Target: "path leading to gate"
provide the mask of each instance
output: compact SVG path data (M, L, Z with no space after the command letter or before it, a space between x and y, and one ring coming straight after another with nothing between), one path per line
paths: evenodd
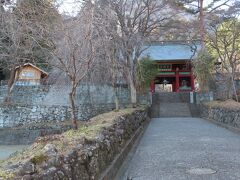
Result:
M232 132L202 119L198 118L189 118L183 117L181 118L156 118L152 119L139 144L130 154L120 170L116 179L123 180L131 179L132 180L240 180L240 134Z

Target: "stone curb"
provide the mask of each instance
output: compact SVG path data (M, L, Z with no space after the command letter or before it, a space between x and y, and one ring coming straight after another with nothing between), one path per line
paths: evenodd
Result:
M209 122L224 128L234 132L236 133L240 133L240 128L235 127L225 124L221 122L219 122L215 120L206 118L207 117L202 117L203 119Z
M112 162L110 166L103 172L99 179L100 180L113 180L117 174L124 161L128 155L128 154L135 145L138 144L149 123L150 122L150 118L149 120L146 120L135 132L130 140L128 140L128 141L124 147L121 151L115 158Z

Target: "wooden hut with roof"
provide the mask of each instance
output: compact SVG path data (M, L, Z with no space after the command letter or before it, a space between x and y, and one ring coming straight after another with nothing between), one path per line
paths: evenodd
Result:
M15 79L16 77L17 81L16 79L16 85L25 86L36 86L41 84L42 80L46 78L48 75L48 73L34 65L30 63L27 63L21 66L16 67Z

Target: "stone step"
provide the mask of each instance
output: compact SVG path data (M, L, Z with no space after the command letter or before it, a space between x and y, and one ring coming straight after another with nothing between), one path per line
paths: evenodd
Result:
M189 103L190 99L190 97L189 93L176 93L172 92L168 93L169 92L164 92L162 93L154 93L153 96L153 103L171 102L173 103L176 102L180 103L181 102Z
M197 117L198 115L198 108L189 103L190 101L190 94L188 93L179 93L169 92L171 93L165 92L161 92L163 93L154 93L152 98L153 102L151 110L151 114L152 118L167 117L193 117L191 116Z
M167 117L192 117L192 113L190 107L191 106L187 103L163 103L159 104L156 104L152 106L151 111L151 116L152 118ZM196 113L193 114L196 116Z
M159 116L162 117L191 117L191 112L189 108L189 105L186 103L161 103L160 105L159 112Z

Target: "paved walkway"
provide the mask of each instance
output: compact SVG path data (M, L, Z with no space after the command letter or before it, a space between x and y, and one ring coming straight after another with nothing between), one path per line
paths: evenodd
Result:
M240 180L240 134L232 132L202 119L196 118L157 118L152 120L135 151L137 152L132 152L120 170L117 179L121 180L125 180L129 179L134 180ZM210 169L212 174L205 175L206 171L202 168ZM198 173L200 172L201 176L190 171L194 170ZM200 168L198 172L196 168Z

